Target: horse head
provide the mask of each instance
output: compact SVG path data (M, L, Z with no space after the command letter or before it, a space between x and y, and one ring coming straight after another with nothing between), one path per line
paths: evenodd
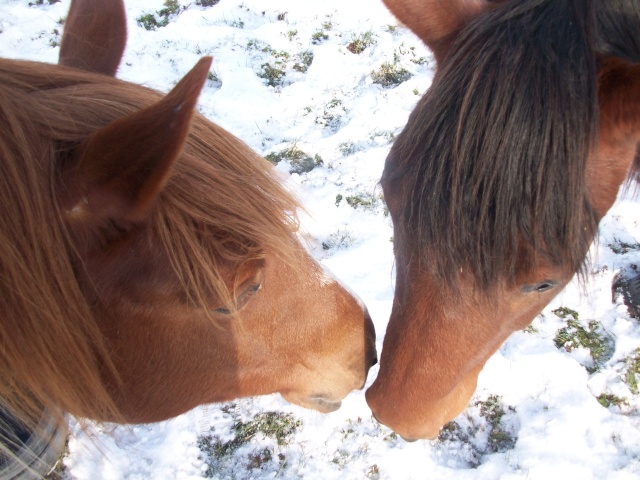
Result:
M432 49L438 64L433 84L416 107L388 155L381 182L393 221L396 264L395 298L383 346L379 375L365 395L375 417L407 439L429 438L464 408L475 390L478 376L487 360L513 331L526 327L576 273L584 273L585 258L599 221L613 203L621 185L639 169L638 144L640 137L640 47L637 36L640 25L640 6L637 1L594 2L574 0L487 1L479 0L384 0L389 9Z
M196 113L196 102L208 75L211 59L204 58L166 95L113 78L127 43L124 10L121 0L73 0L67 21L58 66L6 60L0 61L0 110L5 128L0 144L4 166L2 242L2 305L0 370L3 380L0 396L10 410L27 419L49 405L81 417L131 423L161 421L201 404L278 392L291 402L323 412L335 410L350 390L363 388L369 367L376 362L375 331L365 306L307 253L296 236L296 202L267 162L232 135Z

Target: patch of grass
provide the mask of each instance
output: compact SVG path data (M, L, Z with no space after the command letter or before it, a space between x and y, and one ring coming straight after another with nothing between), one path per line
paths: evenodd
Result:
M374 195L370 193L357 193L359 194L348 196L346 197L346 201L352 208L356 209L360 207L366 209L370 209L374 207L378 202L379 198Z
M285 160L289 162L291 166L289 172L299 174L308 172L320 165L324 163L321 157L317 154L313 157L312 157L300 149L294 143L291 146L280 151L268 154L265 158L276 166L280 161Z
M352 235L348 230L339 230L336 232L332 233L326 241L322 242L322 246L325 251L333 249L339 250L348 248L354 243L355 239Z
M168 23L168 21L165 22L161 21L159 22L153 14L146 14L137 18L138 25L149 31L154 30L160 27L166 26Z
M48 5L52 5L56 3L58 3L62 0L37 0L33 2L29 2L28 6L38 6L47 4Z
M492 453L502 452L511 449L515 446L516 440L506 431L502 422L505 412L501 397L494 395L490 395L487 400L476 403L480 408L480 415L486 419L490 427L488 439L488 451ZM515 411L512 406L510 411Z
M569 319L569 317L574 320L578 320L579 316L578 312L569 308L565 307L560 307L557 309L553 310L553 313L560 318L565 320Z
M632 393L636 395L640 393L640 390L638 386L638 378L640 378L640 347L632 352L633 353L624 359L624 368L623 370L624 376L623 380Z
M640 243L630 243L626 242L616 239L611 243L607 245L614 253L619 255L626 254L632 251L640 251Z
M163 8L153 14L149 13L141 16L136 19L139 26L143 27L147 30L154 30L166 26L172 18L178 15L183 9L179 4L177 0L165 0Z
M220 79L217 75L217 74L212 71L211 71L207 74L207 78L210 83L210 86L217 88L219 88L223 85Z
M604 329L600 323L594 320L589 321L587 328L581 325L577 312L566 307L562 307L553 311L556 315L566 321L566 326L558 330L554 338L554 343L557 348L570 352L577 348L584 348L588 350L593 361L593 365L585 366L591 374L600 369L613 355L615 348L615 343L613 339Z
M358 54L362 53L365 49L376 44L376 35L372 31L368 31L358 35L353 35L350 43L346 47L351 53Z
M414 46L408 48L402 43L399 48L394 51L393 60L385 62L381 65L379 69L371 72L373 83L379 84L386 88L390 88L398 85L410 79L412 75L407 69L402 66L402 62L405 61L404 57L408 57L410 62L421 65L427 63L427 59L423 57L417 57Z
M58 47L60 44L60 32L57 28L52 31L53 38L50 39L49 45L52 47Z
M329 38L328 34L323 30L318 30L312 34L311 41L312 43L316 45L321 43Z
M603 393L597 397L598 402L604 407L607 408L614 406L620 408L623 406L628 405L627 401L623 398L617 396L613 394Z
M376 465L378 464L375 464L370 467L367 470L365 474L366 478L373 480L379 480L381 477L380 471L378 466Z
M354 143L350 141L348 141L339 144L338 149L342 155L346 157L347 156L351 155L358 151L358 149Z
M491 395L485 400L475 402L474 406L469 408L464 416L446 424L441 430L437 440L437 447L442 450L448 450L456 453L456 457L462 460L469 466L473 468L477 467L483 463L483 459L487 454L500 453L513 449L517 440L517 435L513 428L506 425L504 417L515 412L514 407L505 407L501 397L496 395ZM476 416L472 416L475 410Z
M245 25L243 20L239 18L237 19L236 19L226 22L228 25L234 28L243 29Z
M382 203L384 207L383 211L386 210L386 205L384 205L384 200L381 194L376 194L368 192L358 192L351 195L344 196L341 194L336 195L336 206L339 206L343 199L351 207L355 209L374 210Z
M261 70L256 74L261 78L265 79L268 86L276 87L283 86L286 80L287 70L291 69L305 74L313 61L314 57L313 52L307 50L292 56L289 52L282 50L274 50L269 46L257 40L250 40L247 45L247 49L254 49L268 55L268 61L261 64Z
M382 140L386 143L390 143L394 141L396 137L396 133L393 131L383 131L375 130L369 134L369 138L372 142L379 143L383 143L379 141Z
M414 46L407 47L403 42L394 53L394 58L396 62L399 61L400 56L409 57L409 61L413 63L418 65L422 65L428 63L427 57L418 57Z
M276 67L269 63L263 63L261 66L261 71L258 75L258 77L265 79L268 86L276 87L282 85L286 72L281 69Z
M396 86L408 80L412 76L410 72L396 62L384 62L379 69L371 72L373 83L379 84L386 88Z
M209 7L214 6L218 4L220 0L195 0L195 4L201 6L205 7Z
M293 69L297 71L302 73L306 73L311 65L314 58L314 54L309 50L307 50L302 52L296 56L296 62L293 66Z
M303 423L292 415L275 412L258 413L251 420L246 421L236 418L232 428L233 439L226 441L222 441L219 436L211 434L199 436L197 441L198 447L202 453L206 455L205 463L207 467L204 473L205 477L212 478L223 472L221 471L226 463L235 463L236 452L242 447L249 444L255 439L265 438L275 440L277 448L289 445L291 438ZM273 461L276 453L273 446L260 446L246 456L246 467L251 470L258 469ZM280 452L277 456L281 468L286 460L286 456ZM224 413L236 415L232 407Z
M381 431L376 428L375 433L371 432L366 432L366 427L363 423L362 418L358 417L357 420L347 419L347 426L339 431L341 446L335 451L331 461L341 470L348 464L356 458L362 458L366 456L370 449L369 444L353 441L364 435L369 435L376 436Z
M635 264L630 264L615 275L612 285L613 301L616 302L621 297L628 310L629 315L633 318L640 320L640 299L638 295L640 291L640 277L638 271L638 266Z
M347 110L344 106L342 100L334 98L324 105L322 114L316 116L315 121L316 124L321 125L332 130L337 130L341 123L341 117Z
M288 41L293 41L294 38L298 35L298 31L294 29L295 30L291 30L286 33L286 37L290 40Z

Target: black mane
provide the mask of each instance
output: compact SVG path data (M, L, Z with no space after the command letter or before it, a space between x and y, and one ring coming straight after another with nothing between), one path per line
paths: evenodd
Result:
M505 2L474 19L460 33L436 75L432 87L421 100L392 149L382 181L391 188L404 180L407 199L401 210L402 234L418 241L422 267L430 269L453 286L461 268L474 277L478 286L487 290L502 280L515 281L516 251L522 241L550 263L579 271L599 221L591 206L584 176L588 156L594 148L598 129L597 54L616 54L634 61L640 60L638 1L625 0L526 0ZM634 45L626 42L635 32Z

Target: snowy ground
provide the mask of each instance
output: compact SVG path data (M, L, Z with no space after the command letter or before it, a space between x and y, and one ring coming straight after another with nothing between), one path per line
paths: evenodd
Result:
M79 479L293 478L334 479L507 479L594 478L623 479L640 478L640 399L634 369L640 370L640 327L619 299L612 304L611 283L616 272L640 262L640 208L637 200L621 199L603 221L587 289L571 283L526 331L515 333L487 363L471 406L434 441L405 442L372 420L362 392L352 393L338 412L322 415L291 406L276 395L199 408L173 420L153 425L119 427L98 424L83 433L73 423L64 476ZM135 20L150 13L162 23L163 0L128 0L129 42L119 77L167 91L204 55L214 55L213 73L201 97L200 110L265 156L304 151L318 166L306 173L288 173L297 167L284 159L278 165L290 178L311 215L303 221L312 253L352 287L366 302L377 327L379 350L390 310L393 290L392 228L377 184L389 146L433 76L433 57L412 34L396 23L379 0L270 0L222 0L215 6L204 6L206 0L179 0L180 13L167 16L168 25L147 31ZM69 0L50 5L48 0L0 0L0 56L54 62ZM390 85L380 85L379 72L385 63ZM566 347L557 348L558 335L565 334ZM568 346L581 340L592 348ZM372 369L369 384L378 371Z

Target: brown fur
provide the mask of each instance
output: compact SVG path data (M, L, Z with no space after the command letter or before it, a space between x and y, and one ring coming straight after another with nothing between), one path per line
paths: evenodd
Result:
M157 93L115 80L53 66L3 60L0 65L1 103L4 131L1 147L3 162L2 204L7 206L2 216L2 255L3 307L2 337L4 341L1 370L10 383L3 383L0 395L17 410L24 400L23 396L11 401L12 394L23 390L19 382L28 383L30 391L40 398L65 398L63 405L74 405L90 417L103 417L102 410L111 408L105 395L95 395L101 388L93 349L103 360L109 358L89 304L73 279L82 259L68 259L65 253L74 251L64 230L63 212L57 211L53 189L60 174L57 157L64 156L65 146L74 145L96 129L161 98ZM196 298L206 296L202 292L212 289L215 297L227 299L229 295L217 264L224 262L234 265L262 257L266 248L287 258L291 234L295 229L295 200L280 187L272 170L267 168L264 161L220 128L197 116L183 156L153 213L152 229L156 231L188 291ZM64 387L55 394L43 390L47 384ZM207 244L201 241L202 232L207 232Z
M514 330L524 328L580 269L600 219L612 205L623 182L638 179L640 130L640 49L636 38L640 27L640 1L591 2L582 0L535 0L487 2L470 18L467 9L478 2L454 0L444 9L438 0L386 0L387 5L402 18L408 9L423 9L408 25L435 51L439 66L432 87L416 108L388 156L381 184L393 219L397 276L394 303L384 342L379 375L365 396L376 417L406 438L436 437L439 428L462 410L475 389L477 377L485 362Z
M79 12L93 19L104 8L121 13L120 0L74 0L65 34L74 36L74 41L63 41L62 64L81 60L82 69L0 59L0 201L4 212L0 217L0 341L0 397L3 407L32 425L45 407L94 419L138 423L167 419L199 404L278 391L293 402L323 411L332 411L352 388L361 388L369 368L375 360L375 331L362 303L330 279L295 239L297 201L284 189L271 166L238 139L193 111L211 59L203 59L167 96L104 75L104 65L114 72L122 53L119 40L102 39L108 47L98 65L90 61L82 39L102 31L83 27ZM105 35L121 35L123 28L113 27ZM89 44L101 45L100 39L91 37Z

